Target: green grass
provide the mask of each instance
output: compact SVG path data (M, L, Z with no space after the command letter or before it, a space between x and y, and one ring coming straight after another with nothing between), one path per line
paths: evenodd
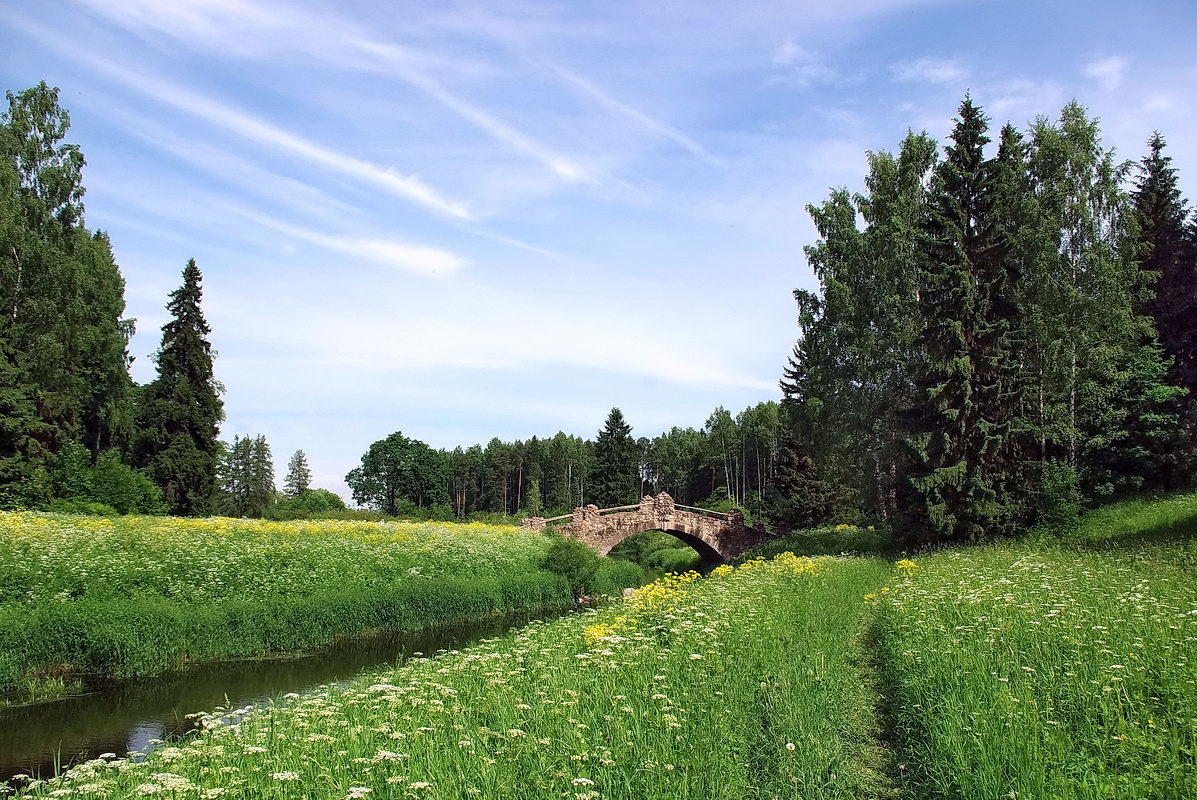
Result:
M1168 800L1197 797L1197 585L1194 552L1197 495L1122 503L1091 513L1067 534L1036 534L1026 540L936 552L894 564L871 558L804 559L776 551L788 541L772 543L737 568L719 567L706 579L671 576L607 607L528 627L504 638L367 676L349 687L331 687L257 711L235 731L214 723L211 733L155 751L144 763L86 764L67 781L33 786L26 793L40 798L69 787L83 797L122 797L154 792L181 797L276 798L673 798L826 798ZM396 601L371 594L326 596L310 590L311 608L273 594L225 597L205 606L226 611L279 602L268 614L233 625L224 616L210 623L212 633L303 629L309 615L332 613L336 625L364 608L362 619L386 619L401 606L433 615L482 591L479 611L543 592L541 602L555 596L534 570L521 573L533 582L506 597L483 559L470 568L472 546L453 542L455 563L478 571L463 578L422 574L392 584L413 597ZM805 544L819 548L868 547L872 532L843 528L824 531ZM100 642L124 659L140 639L92 636L80 622L81 641ZM155 603L176 609L161 592L119 601L149 603L139 619L155 619ZM83 597L58 604L83 610L108 599ZM123 629L116 615L96 625L107 636ZM612 586L636 565L610 563ZM538 563L518 550L498 556L513 563ZM499 537L476 547L531 546ZM166 615L153 624L166 631L184 623ZM50 626L33 639L53 640ZM196 641L219 641L197 629Z
M923 559L878 596L880 660L885 672L911 798L1144 798L1180 800L1197 796L1197 583L1192 571L1157 558L1017 544L945 552Z
M270 522L216 518L204 520L154 517L101 518L27 513L0 513L0 693L19 699L34 697L25 689L45 674L71 679L78 676L126 677L155 674L199 661L302 650L330 642L336 637L382 631L404 631L507 613L568 608L573 598L564 579L539 567L550 542L543 534L497 526L329 521ZM607 560L597 582L611 594L638 582L639 572Z
M513 635L432 659L418 659L396 670L367 674L348 687L327 687L307 697L290 696L230 729L209 717L210 733L154 752L143 762L90 762L66 779L32 787L26 796L45 797L69 787L80 797L128 797L150 792L176 797L271 798L542 798L859 798L873 796L881 779L871 767L871 695L862 678L860 642L870 612L861 598L880 584L890 570L883 562L855 559L819 561L785 558L717 571L709 580L669 577L610 607L523 628Z

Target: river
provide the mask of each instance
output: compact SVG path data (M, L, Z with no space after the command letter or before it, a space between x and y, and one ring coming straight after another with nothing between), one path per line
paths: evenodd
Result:
M303 693L325 684L347 681L363 671L401 663L413 654L433 655L439 650L459 648L525 624L538 616L518 615L412 633L351 640L297 657L221 662L199 666L178 674L113 683L85 694L57 701L0 709L0 783L19 773L48 777L56 774L58 763L65 767L107 753L147 752L155 742L181 735L195 727L186 715L219 707L239 708L291 692Z

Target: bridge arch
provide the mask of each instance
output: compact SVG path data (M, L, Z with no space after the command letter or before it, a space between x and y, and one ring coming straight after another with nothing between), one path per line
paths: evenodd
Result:
M575 508L573 513L552 518L529 518L520 523L527 528L540 531L550 524L556 524L556 529L589 545L605 556L615 545L634 534L649 530L659 530L670 534L692 547L707 561L723 561L734 557L765 540L768 536L762 526L747 526L739 512L724 513L676 504L666 492L653 497L646 496L637 504L604 509L592 505Z
M626 539L636 534L648 531L659 531L669 534L698 553L704 563L725 561L728 557L720 552L718 542L712 542L700 532L692 532L683 524L670 524L665 525L649 526L637 529L620 529L619 535L612 539L604 539L603 544L596 548L601 555L608 555L613 548Z

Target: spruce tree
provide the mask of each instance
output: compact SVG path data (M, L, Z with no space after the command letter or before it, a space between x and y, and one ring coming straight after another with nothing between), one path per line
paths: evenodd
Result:
M936 168L924 221L920 273L920 308L923 313L923 328L917 340L918 356L914 366L915 404L907 418L912 460L902 494L908 532L926 540L979 537L985 533L987 521L996 513L996 493L979 468L978 457L990 433L982 428L976 397L977 383L975 353L980 329L975 262L982 253L982 233L989 169L982 150L989 141L986 120L980 109L966 97L946 150L946 159Z
M1140 311L1152 316L1164 354L1171 359L1168 375L1169 382L1189 390L1185 403L1188 417L1196 424L1192 410L1197 399L1197 260L1194 243L1187 234L1186 225L1189 213L1178 186L1177 170L1171 165L1171 157L1163 154L1167 143L1158 131L1148 141L1149 152L1139 164L1136 185L1132 198L1139 248L1140 268L1148 274L1153 291L1145 293L1149 301L1141 304Z
M290 459L288 465L288 472L284 481L285 493L291 497L299 497L310 490L311 474L304 450L297 450Z
M594 462L590 471L591 479L586 493L588 501L602 507L611 507L633 503L638 500L638 455L635 441L631 434L631 429L619 408L613 408L594 443Z
M250 447L249 476L249 516L260 517L275 503L277 491L274 480L274 466L270 448L264 435L259 435L252 440Z
M201 310L202 291L200 271L192 258L183 271L183 285L171 294L167 308L172 318L163 328L162 344L156 356L158 378L142 389L138 413L139 423L138 460L159 487L172 514L187 516L211 513L216 487L216 475L219 458L218 427L223 418L222 388L213 375L213 351L208 338L210 331Z

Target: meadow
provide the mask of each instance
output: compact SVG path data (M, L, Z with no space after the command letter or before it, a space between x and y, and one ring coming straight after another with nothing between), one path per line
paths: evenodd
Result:
M546 536L509 526L323 521L270 522L254 520L135 517L110 518L13 512L0 514L0 636L0 692L38 689L73 676L125 677L154 674L196 661L294 651L326 643L337 637L377 631L403 631L497 614L568 608L574 603L569 584L560 576L540 568L551 541ZM631 564L604 562L603 589L614 592L639 582L640 571Z
M611 606L529 626L506 637L361 677L349 687L326 687L312 695L284 697L231 726L215 714L205 717L206 734L153 751L144 762L102 758L77 767L67 778L25 788L26 797L124 797L143 795L215 798L384 798L537 797L716 798L767 797L856 798L870 795L879 778L870 765L872 699L858 663L868 608L861 598L883 581L890 568L878 560L785 557L718 569L705 581L693 574L668 576Z
M283 697L233 724L222 710L207 710L204 734L162 746L144 759L105 758L80 765L61 780L28 783L19 793L29 797L365 798L564 797L576 800L607 798L1031 798L1176 800L1197 796L1197 584L1194 580L1197 496L1180 496L1100 508L1068 531L1039 532L1017 541L943 550L890 560L856 556L754 555L707 575L670 575L604 606L518 629L505 637L367 674L351 684ZM506 569L533 568L546 544L513 530L478 529L479 543L458 532L455 569L475 569L481 581L498 558L470 560L471 548L505 548ZM867 545L875 532L843 525L792 539L822 549ZM407 551L392 568L406 574L419 558ZM259 523L246 525L244 536L263 534ZM460 579L442 571L439 583Z

